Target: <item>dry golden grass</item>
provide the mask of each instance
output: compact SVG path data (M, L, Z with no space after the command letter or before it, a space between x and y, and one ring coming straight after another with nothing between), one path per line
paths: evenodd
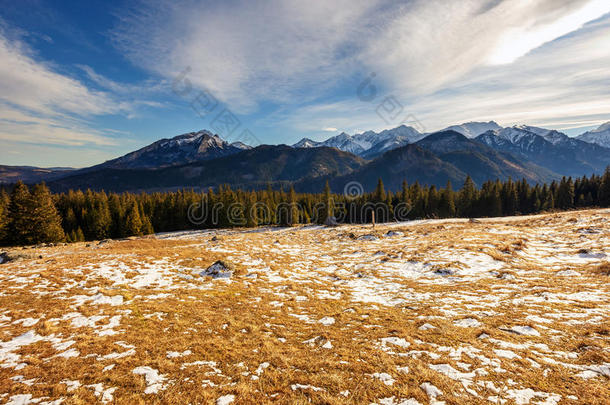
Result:
M44 339L11 350L20 366L0 367L0 401L5 402L16 394L80 404L103 401L130 404L167 403L213 403L223 395L235 395L235 404L286 403L368 404L386 398L431 402L421 383L431 383L443 392L437 399L448 404L485 404L496 396L514 404L516 391L527 390L561 397L561 403L605 404L610 401L609 377L601 374L585 378L578 376L589 367L610 364L610 290L607 281L608 262L600 264L596 254L608 253L609 215L603 211L585 211L506 220L460 221L429 221L408 224L327 228L289 228L255 232L237 230L196 234L180 238L127 240L36 249L32 257L0 266L0 340L5 344L31 330ZM196 274L218 260L230 261L237 269L230 281L200 277ZM150 383L132 370L146 365L165 377L156 393L144 393ZM431 368L443 364L472 377L467 392L462 382ZM540 335L520 335L509 330L516 326L533 328ZM395 382L388 386L374 374L387 372ZM384 338L398 338L409 347L381 343ZM79 354L65 359L56 355L72 348ZM549 397L533 396L529 403L543 403ZM388 230L403 232L403 236L383 237ZM358 240L361 235L376 235L377 241ZM65 380L79 381L80 387L70 387ZM457 325L470 320L476 320L470 328ZM59 348L55 345L70 341L74 344ZM331 318L335 321L324 324L318 321Z
M605 262L594 268L592 271L593 274L605 276L610 276L610 263L606 262Z

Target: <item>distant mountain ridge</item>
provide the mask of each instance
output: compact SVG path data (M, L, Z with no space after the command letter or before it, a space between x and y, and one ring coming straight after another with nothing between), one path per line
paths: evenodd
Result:
M162 139L147 146L118 158L106 162L94 167L99 168L132 169L139 169L160 168L182 164L213 159L234 154L250 148L241 142L230 144L219 137L206 130L184 134L168 139Z
M192 188L205 190L209 187L216 187L222 184L228 184L246 189L259 189L271 185L287 184L301 179L323 176L340 176L359 168L366 163L363 159L350 153L327 147L299 149L284 145L262 145L233 154L214 159L209 159L181 165L171 166L155 169L103 167L90 171L82 172L48 183L52 190L59 191L88 188L111 191L152 191L173 190L183 188Z
M448 131L455 131L462 134L468 138L475 138L479 135L488 131L500 130L502 127L494 121L490 121L488 122L470 122L457 125L450 126L439 132Z
M46 181L65 176L76 170L68 167L48 168L43 168L28 166L12 166L0 165L0 184L8 184L15 183L19 180L29 183L36 183L42 181Z
M610 149L595 143L583 141L584 137L572 138L558 131L526 125L519 125L503 128L494 121L465 123L431 134L424 134L411 127L403 126L378 132L368 131L351 135L343 133L320 142L305 138L292 146L282 145L262 145L254 148L239 142L230 144L211 132L203 130L160 140L138 150L95 166L77 170L0 166L0 183L10 183L20 179L30 182L47 181L54 191L64 191L73 188L88 188L118 191L155 191L188 187L213 187L224 183L246 188L264 187L268 183L278 186L291 183L303 188L320 186L320 182L328 180L333 184L346 179L357 181L360 175L366 187L380 176L390 189L404 180L417 181L443 186L447 181L460 182L469 174L478 185L487 180L526 179L532 183L546 182L566 176L578 177L595 173L601 174L610 163ZM588 134L598 141L603 140L610 125L606 124Z
M324 141L318 142L305 137L292 146L296 148L307 148L325 146L332 147L358 155L369 159L376 157L389 150L415 142L426 136L410 126L401 125L401 126L379 132L369 131L353 135L343 132Z
M592 143L608 148L610 148L610 122L607 122L596 129L591 131L585 132L576 138L585 142Z
M592 143L588 143L578 139L569 137L561 132L528 126L516 126L487 132L478 136L476 140L500 152L507 153L522 159L532 162L560 175L576 177L598 173L602 173L610 163L610 149Z

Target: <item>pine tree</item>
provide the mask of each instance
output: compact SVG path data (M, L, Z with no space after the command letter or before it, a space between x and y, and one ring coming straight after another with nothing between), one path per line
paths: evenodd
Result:
M463 186L459 193L458 197L457 210L459 216L466 216L468 217L472 215L472 208L475 202L476 194L476 189L473 181L471 177L467 176Z
M564 176L561 181L557 190L557 197L555 203L558 208L563 209L568 209L574 207L574 199L575 195L574 186L571 176L568 180Z
M410 199L409 192L408 184L406 180L403 180L402 183L401 188L401 192L400 196L401 202L409 204L411 203Z
M138 236L142 235L142 220L139 211L138 204L133 200L127 213L123 232L125 236Z
M322 209L318 218L318 223L324 224L328 218L334 216L334 203L332 198L331 191L328 180L327 180L324 188L322 205Z
M142 215L142 226L141 230L143 235L149 235L154 233L154 230L151 222L148 216L146 215Z
M9 243L20 245L32 244L35 239L35 229L33 223L33 210L31 196L28 187L22 181L18 181L14 187L11 194L9 206L8 221L8 225Z
M606 169L601 181L599 192L599 202L600 206L605 207L610 206L610 165Z
M297 202L297 197L293 185L291 185L289 192L288 200L290 212L289 219L289 225L293 226L299 223L299 208Z
M498 179L493 185L491 197L491 205L490 203L491 211L491 217L497 217L503 215L502 207L501 188L502 186Z
M439 201L439 216L442 218L447 218L455 216L456 207L455 209L454 197L451 183L449 180L446 187L442 190Z
M426 210L428 217L433 218L438 218L439 214L439 203L440 197L438 191L434 185L429 188L427 195L428 194Z
M31 214L32 222L35 231L33 238L33 243L47 243L63 241L65 236L61 223L61 219L54 204L53 198L49 190L44 183L34 185L31 195L31 206L33 210Z
M7 231L8 223L8 211L10 200L10 198L6 192L2 189L0 192L0 245L8 243L7 239L8 235Z
M124 216L124 209L121 203L121 198L116 194L111 194L109 198L109 208L111 219L110 236L114 238L123 236L122 232L124 228L123 224ZM171 230L169 225L166 221L165 226L165 230ZM166 201L169 199L167 197Z
M89 190L86 195L86 213L83 218L87 236L90 239L104 239L110 236L111 224L112 220L107 197L105 193L94 194Z
M514 215L517 211L519 204L517 192L515 185L510 177L507 182L501 186L502 211L504 215Z
M79 227L78 227L75 234L75 240L76 242L80 242L85 241L85 237L83 232L81 228Z
M375 202L385 202L386 200L386 194L383 182L381 178L378 178L378 180L376 188L374 194L374 198Z
M256 204L256 193L252 192L247 194L245 198L246 198L245 208L246 222L246 227L254 227L258 226L259 219L258 218L258 208Z

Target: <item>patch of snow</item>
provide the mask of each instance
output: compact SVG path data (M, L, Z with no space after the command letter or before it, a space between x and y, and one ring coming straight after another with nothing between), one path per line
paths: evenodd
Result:
M167 352L166 356L168 359L182 357L192 354L191 350L186 350L182 352L171 351Z
M514 389L508 390L506 392L507 397L513 399L517 405L522 405L529 404L532 399L536 398L540 398L544 399L544 402L538 401L537 404L544 405L554 405L558 404L561 399L561 395L555 394L551 394L544 392L537 392L530 388L525 389L515 390Z
M460 320L454 321L454 325L456 326L463 327L478 327L482 324L476 319L472 318L466 318Z
M325 391L325 389L318 387L317 387L310 385L296 384L292 384L291 387L292 390L295 391L298 389L301 390L311 390L319 392L321 392Z
M498 349L494 349L494 353L499 357L507 358L508 359L513 359L520 358L522 357L512 351L508 350Z
M146 394L156 394L160 391L165 389L167 385L163 383L167 380L166 375L159 374L158 370L152 368L147 366L140 366L132 370L133 374L145 376L147 386L144 392Z
M335 323L335 319L332 317L325 317L321 319L317 322L323 325L328 326L332 325Z
M231 394L230 394L219 397L216 401L216 405L227 405L235 401L235 395Z
M389 344L397 346L404 348L410 347L410 343L403 338L393 337L387 337L385 338L381 338L382 346L386 347L388 343Z
M390 374L381 372L383 373L375 373L371 374L372 377L378 379L388 386L392 386L393 385L395 381L393 377Z
M534 336L540 336L540 333L535 329L529 326L514 326L510 328L499 328L502 330L514 333L519 335Z

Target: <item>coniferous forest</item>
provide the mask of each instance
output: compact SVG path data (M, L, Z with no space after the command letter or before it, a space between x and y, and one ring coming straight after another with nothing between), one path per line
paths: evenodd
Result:
M425 218L471 217L494 217L591 207L610 207L610 167L603 176L594 175L575 179L569 178L543 185L531 185L524 181L487 181L478 189L469 177L458 191L449 183L443 188L403 183L400 190L390 191L385 189L381 178L374 192L353 196L333 193L327 185L320 194L296 193L292 187L288 190L275 190L270 187L257 191L232 190L228 185L204 193L187 190L172 192L145 194L71 191L67 193L52 194L44 183L29 187L20 181L11 188L0 190L0 245L27 245L58 242L72 242L145 235L153 233L195 229L239 227L253 227L261 225L288 225L315 223L323 224L329 216L335 216L338 223L371 223L374 214L377 223Z

